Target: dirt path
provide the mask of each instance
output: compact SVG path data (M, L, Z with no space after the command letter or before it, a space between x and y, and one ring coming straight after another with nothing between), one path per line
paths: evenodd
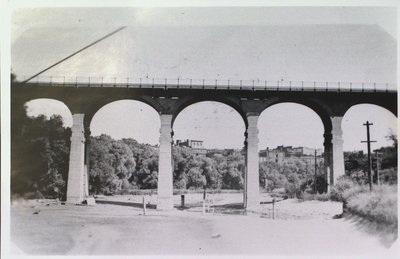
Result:
M130 207L107 205L99 205L92 207L61 205L34 204L13 206L11 210L11 241L25 253L36 255L40 254L69 255L102 255L111 254L115 255L130 254L157 255L180 254L194 255L245 254L274 255L352 255L386 257L396 252L396 246L386 247L379 238L359 230L354 222L344 219L331 219L337 210L333 204L318 202L298 203L290 201L280 205L282 212L289 213L290 207L302 220L288 219L273 220L255 215L244 216L200 214L202 213L175 211L167 214L155 211L148 211L148 215L142 216L142 210Z

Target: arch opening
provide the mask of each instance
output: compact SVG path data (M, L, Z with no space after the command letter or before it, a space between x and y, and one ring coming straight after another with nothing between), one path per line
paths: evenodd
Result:
M280 102L265 109L260 115L258 123L259 129L259 141L260 185L263 190L267 192L279 190L287 194L292 197L296 197L305 191L310 193L323 192L326 187L326 180L324 160L324 132L326 132L326 126L319 114L314 110L302 104L290 102Z
M397 118L392 112L380 106L372 104L358 104L349 108L345 114L342 121L343 136L344 144L343 143L344 154L345 170L346 176L361 184L365 184L370 183L379 185L382 184L397 184ZM371 159L371 180L370 182L368 155L368 148L367 143L361 143L361 141L367 141L367 125L363 125L367 123L371 124L369 128L370 141L375 141L370 143Z
M42 115L49 119L54 115L58 115L62 117L64 127L72 127L72 114L70 110L67 105L60 101L59 100L43 98L35 99L29 101L25 103L26 111L26 115L29 117L36 117Z
M222 194L210 194L212 200L221 200L221 203L235 203L242 204L245 172L245 158L243 152L245 138L244 134L245 130L245 124L241 115L232 107L224 103L213 101L201 101L190 105L183 109L177 116L173 126L174 135L173 156L174 189L192 189L225 190L229 189L235 191L227 196L222 198Z
M91 194L122 194L131 193L138 189L157 189L159 153L160 119L159 115L155 109L149 105L143 102L134 100L118 100L105 105L94 114L90 122L90 126L91 136L87 156L89 160L89 185ZM156 201L150 201L152 204Z
M11 143L11 194L25 197L36 198L56 198L65 199L68 170L70 142L72 119L71 112L63 102L53 99L40 98L28 101L20 107L12 107L12 117L11 124L12 128Z
M367 152L367 145L360 142L366 139L366 126L362 125L368 121L375 125L370 126L370 132L371 140L374 140L378 142L372 144L372 148L378 148L392 145L391 140L387 138L391 134L397 135L397 117L390 111L380 106L372 104L357 104L349 108L344 115L342 120L343 138L344 141L343 146L344 151L360 151Z

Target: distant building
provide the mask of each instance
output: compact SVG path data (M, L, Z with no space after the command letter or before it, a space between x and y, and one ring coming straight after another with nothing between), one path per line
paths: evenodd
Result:
M277 148L273 149L266 148L265 150L261 150L259 153L259 161L262 162L274 162L280 164L281 164L285 161L294 160L296 160L296 158L301 158L313 156L315 155L315 149L311 149L306 147L299 147L285 146L281 145L283 146L278 146ZM317 153L317 160L321 160L322 153L322 149L316 149Z
M192 153L196 155L199 155L204 156L207 154L207 150L203 147L203 141L199 140L190 140L188 139L184 141L180 140L176 140L175 145L177 146L190 148Z

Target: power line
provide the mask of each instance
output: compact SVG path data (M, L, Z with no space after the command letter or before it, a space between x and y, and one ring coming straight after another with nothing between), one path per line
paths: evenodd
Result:
M26 83L32 79L38 76L48 70L54 67L75 55L90 47L107 38L111 36L125 28L127 27L125 26L123 26L112 32L106 35L90 44L82 48L68 56L52 65L34 75L22 82L22 83Z

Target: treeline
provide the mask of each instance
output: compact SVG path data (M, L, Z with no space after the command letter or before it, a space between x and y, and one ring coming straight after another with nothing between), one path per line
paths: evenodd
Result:
M104 135L96 137L91 137L89 156L89 184L91 193L96 194L105 194L128 193L131 191L139 189L156 189L158 178L158 147L139 143L133 139L114 140L110 136ZM173 176L174 188L179 189L217 188L226 189L243 189L244 156L228 151L221 154L212 154L207 157L203 156L197 156L190 151L190 149L181 147L173 147L172 151L173 163Z
M264 162L260 163L260 181L262 186L268 191L272 191L276 189L284 189L284 192L290 197L297 197L303 192L311 192L309 193L317 192L321 193L325 191L327 186L327 182L325 178L324 167L323 161L317 162L317 171L315 175L315 167L313 159L301 158L294 160L289 160L282 163L268 162Z
M64 128L61 116L53 116L48 120L44 115L33 118L27 117L25 109L13 109L11 145L11 188L12 194L19 194L28 197L34 197L65 198L68 172L70 140L71 132L69 128ZM158 178L158 147L139 143L133 139L115 140L105 134L97 137L91 137L89 143L89 186L91 194L124 194L140 189L156 189ZM196 156L187 148L174 146L172 150L173 176L173 184L175 189L244 189L245 162L243 152L232 150L222 150L209 153L205 156ZM260 186L268 191L280 189L293 198L303 192L324 192L327 185L324 172L323 162L319 162L317 166L317 177L315 177L313 161L299 158L287 161L281 164L273 162L260 162ZM389 137L393 140L393 146L380 149L380 161L381 183L397 184L397 140L394 135ZM366 184L367 161L366 155L360 152L345 152L345 159L346 175L361 184ZM375 157L373 163L375 170L376 164Z
M71 133L70 128L64 128L61 116L52 116L49 120L43 115L34 118L30 118L25 115L17 119L20 124L12 123L11 146L11 192L15 195L22 195L29 198L57 197L61 199L65 197L67 176L68 176L70 139Z
M398 166L397 155L397 138L395 134L391 134L386 137L392 141L392 146L384 147L374 151L378 152L379 161L377 158L376 153L372 153L372 158L373 182L377 183L378 181L376 172L379 171L380 178L380 183L389 184L397 184L397 170ZM344 152L345 163L345 167L346 175L352 180L360 184L367 184L369 180L368 179L368 160L367 155L361 151L357 151L353 152Z

